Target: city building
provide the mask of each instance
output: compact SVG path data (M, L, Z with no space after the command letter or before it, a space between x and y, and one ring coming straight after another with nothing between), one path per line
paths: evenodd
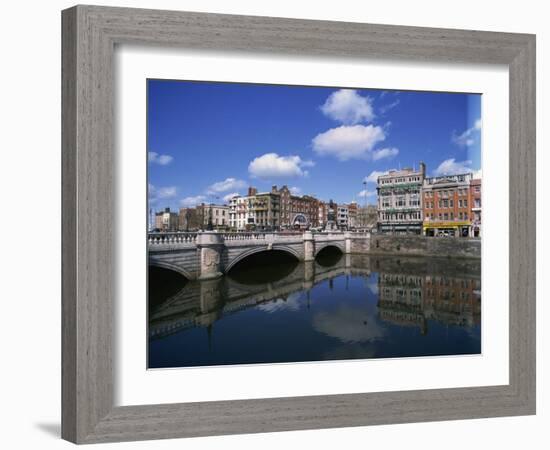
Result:
M246 230L247 225L248 221L248 197L244 196L236 196L231 198L229 204L229 212L230 228L239 231Z
M273 186L271 192L258 193L256 188L249 187L247 196L236 196L229 200L229 226L238 231L253 229L264 230L274 230L279 229L281 217L281 196L276 186Z
M200 224L202 224L200 228L205 229L211 226L215 229L225 229L229 227L229 206L225 205L207 204L203 203L197 207L197 212Z
M358 227L359 227L359 222L358 218L359 214L359 210L357 202L353 201L347 205L348 207L348 228L350 229L354 229Z
M318 227L320 223L319 216L319 200L312 196L308 195L299 196L292 194L286 185L277 190L277 186L272 186L272 192L278 192L280 196L280 220L279 224L281 228L299 228L303 229L311 227Z
M323 228L326 224L328 219L327 220L328 210L328 205L327 203L323 201L319 201L318 206L318 226Z
M481 178L477 178L470 181L470 186L471 222L471 231L470 235L473 237L481 237L482 233L481 227L482 219L482 210L481 187Z
M249 186L247 196L236 196L229 200L229 220L228 225L233 229L238 230L257 229L262 230L297 229L306 229L312 227L318 227L328 221L328 209L327 204L310 195L297 196L292 194L286 184L279 189L273 184L271 191L258 193L257 189Z
M178 214L169 210L171 209L167 207L163 211L155 213L155 229L166 232L169 231L177 231L178 227Z
M195 231L201 228L201 217L199 217L199 213L196 208L184 207L185 208L180 208L178 216L178 231Z
M283 228L289 228L291 224L291 193L287 186L283 185L278 191L280 195L280 226Z
M252 202L249 202L249 218L253 217L253 223L257 229L266 229L271 230L278 229L280 225L280 195L277 191L276 186L273 186L271 192L255 193Z
M349 225L349 210L348 206L344 204L340 204L337 208L337 215L336 224L339 229L348 229Z
M424 215L423 228L423 234L427 236L452 236L469 237L471 230L471 222L470 218L471 210L471 206L470 183L472 179L472 173L461 174L435 177L425 178L423 186L423 211Z
M425 176L425 164L420 162L420 169L406 168L399 170L392 170L388 174L378 177L377 185L378 203L377 207L378 211L378 228L381 233L408 233L421 234L423 221L422 202L421 192Z
M312 227L316 227L319 225L318 216L318 208L319 200L312 196L308 195L300 196L291 196L291 207L294 213L293 226L303 228ZM305 222L304 224L303 218L305 218Z

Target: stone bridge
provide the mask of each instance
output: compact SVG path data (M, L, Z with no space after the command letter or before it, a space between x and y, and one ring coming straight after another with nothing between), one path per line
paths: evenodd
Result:
M282 251L292 255L299 261L313 261L319 252L327 247L334 247L338 249L344 254L367 251L370 246L370 234L366 233L335 232L313 233L308 231L295 233L221 233L208 231L196 233L150 233L148 237L148 255L149 265L172 270L177 272L189 279L211 279L219 277L228 272L240 261L255 253L267 251Z

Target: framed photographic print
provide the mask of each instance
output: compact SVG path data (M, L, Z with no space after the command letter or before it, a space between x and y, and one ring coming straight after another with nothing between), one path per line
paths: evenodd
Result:
M535 38L530 35L84 6L63 11L63 438L79 443L200 436L528 414L535 413Z

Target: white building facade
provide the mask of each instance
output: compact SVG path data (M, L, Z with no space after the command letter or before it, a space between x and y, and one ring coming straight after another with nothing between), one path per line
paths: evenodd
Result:
M383 233L404 233L421 234L423 223L422 192L422 188L425 176L425 167L424 163L420 163L420 170L415 170L412 168L405 168L401 170L394 170L385 175L380 176L377 183L378 203L377 207L378 211L378 230Z

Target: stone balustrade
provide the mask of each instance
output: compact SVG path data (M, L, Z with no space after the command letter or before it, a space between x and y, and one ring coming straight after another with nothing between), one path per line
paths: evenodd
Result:
M148 243L150 246L161 245L186 244L195 244L197 240L198 233L194 232L158 232L154 233L148 233Z

